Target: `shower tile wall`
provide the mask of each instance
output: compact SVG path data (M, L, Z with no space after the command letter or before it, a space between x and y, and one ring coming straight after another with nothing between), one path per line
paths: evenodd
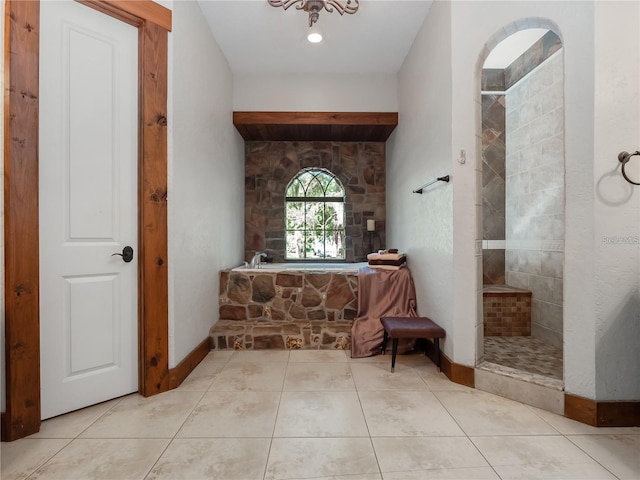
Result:
M279 142L249 141L245 143L245 260L249 262L256 251L266 251L276 262L283 261L285 250L285 224L284 220L285 198L284 194L289 181L304 168L325 168L337 176L346 189L346 262L363 261L369 251L369 245L366 230L367 219L374 219L376 223L376 234L372 240L372 250L386 248L385 241L386 205L385 144L380 142Z
M482 94L482 129L483 135L482 154L483 164L482 168L483 228L483 240L505 240L505 159L506 155L505 146L506 135L505 128L505 95L501 94ZM505 249L483 249L483 285L505 284Z
M505 262L507 284L532 291L532 335L559 348L562 347L564 232L564 136L563 57L560 50L509 89L506 95L507 116L506 121L507 141L506 156L506 247Z

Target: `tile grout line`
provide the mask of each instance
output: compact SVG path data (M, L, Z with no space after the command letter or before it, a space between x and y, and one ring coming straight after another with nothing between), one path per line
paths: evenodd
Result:
M33 478L36 478L32 476L37 473L40 469L49 463L53 458L59 454L71 444L76 438L70 439L61 439L64 440L68 440L68 442L58 450L50 456L44 460L27 475L26 480ZM54 439L42 439L45 440L56 440ZM32 440L38 440L37 438ZM22 440L17 440L20 441Z
M437 392L432 392L433 394L442 407L460 429L463 433L465 437L471 444L499 479L503 479L498 473L495 468L491 463L487 457L483 454L475 443L466 431L451 412L449 410L437 394Z
M290 352L288 353L285 371L282 382L279 394L279 398L270 439L269 442L269 448L268 448L263 471L263 480L265 480L267 474L273 443L275 432L276 427L280 410L284 388L286 382L287 374L289 370L289 366L291 362L291 356Z
M35 473L50 462L55 457L71 445L74 441L78 440L83 433L105 415L119 404L124 397L131 395L132 394L127 394L118 398L117 402L109 408L103 412L76 435L74 437L58 438L51 437L35 438L30 438L33 440L68 440L61 448L37 465L32 472L27 475L27 479L31 478ZM105 403L113 400L107 400ZM59 416L67 415L65 413ZM85 407L90 409L91 407ZM51 418L57 418L56 416Z
M166 452L176 439L176 437L187 421L191 416L195 410L200 404L208 391L208 390L202 392L200 397L198 401L194 404L193 408L187 414L182 422L178 427L172 437L170 437L167 444L145 475L143 479L147 479L155 467Z
M384 478L381 467L377 452L374 444L369 425L369 422L365 413L360 394L360 390L359 390L352 370L352 366L351 362L348 362L349 370L351 374L353 380L356 393L363 417L366 426L370 444L373 452L381 479Z
M616 475L608 468L591 455L591 454L579 446L579 445L572 441L572 439L567 435L562 434L564 438L565 438L573 445L599 465L609 473L615 478L617 479L621 478ZM579 436L581 435L576 435Z
M174 442L181 429L183 428L185 424L200 404L217 378L218 373L214 374L214 378L211 383L207 388L207 390L202 391L200 397L191 410L187 414L182 422L178 427L172 437L170 437L167 444L151 467L149 469L145 475L143 479L147 479L155 467L163 456ZM224 369L228 363L231 357L231 354L224 363L220 371Z

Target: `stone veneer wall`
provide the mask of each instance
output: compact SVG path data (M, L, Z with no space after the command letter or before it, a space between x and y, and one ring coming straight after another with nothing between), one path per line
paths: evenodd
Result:
M563 327L564 204L564 117L563 58L561 50L548 59L519 82L507 91L506 100L507 111L506 214L506 268L507 284L532 291L532 335L562 349Z
M369 250L369 240L366 231L367 219L375 219L377 232L373 238L373 251L385 247L386 196L385 157L385 144L376 142L357 143L347 142L277 142L247 141L245 147L245 260L250 261L256 251L264 251L277 262L284 262L285 246L285 190L290 180L305 168L321 168L329 170L341 181L346 190L346 262L364 261Z
M351 325L357 313L357 274L353 273L299 271L283 272L246 272L225 270L220 272L219 311L219 320L210 331L216 349L351 349Z

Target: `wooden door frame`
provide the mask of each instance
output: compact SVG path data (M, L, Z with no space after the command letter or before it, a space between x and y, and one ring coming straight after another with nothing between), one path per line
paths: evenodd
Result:
M5 0L4 159L5 325L6 411L2 413L2 441L11 441L38 432L41 420L40 374L39 289L38 129L40 1ZM169 390L168 345L167 180L167 121L168 33L171 29L172 12L150 0L78 0L84 4L138 28L139 71L138 238L139 242L138 263L138 336L139 392L146 397Z

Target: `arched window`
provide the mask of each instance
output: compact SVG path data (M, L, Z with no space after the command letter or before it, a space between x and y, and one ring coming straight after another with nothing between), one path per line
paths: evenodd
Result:
M301 171L290 181L285 192L286 198L285 214L286 226L286 243L285 258L289 260L302 259L326 259L345 260L345 191L340 181L329 171L322 169L314 169L310 168Z

